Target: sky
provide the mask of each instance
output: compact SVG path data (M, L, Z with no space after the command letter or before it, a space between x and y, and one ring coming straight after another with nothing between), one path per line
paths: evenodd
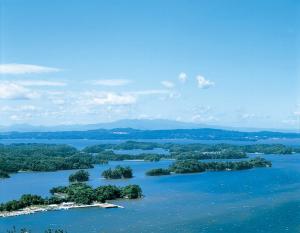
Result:
M300 123L300 2L296 0L149 0L142 1L128 0L89 0L85 1L77 0L0 0L0 125L27 124L40 125L85 124L115 121L121 119L166 119L220 126L286 129L299 129Z

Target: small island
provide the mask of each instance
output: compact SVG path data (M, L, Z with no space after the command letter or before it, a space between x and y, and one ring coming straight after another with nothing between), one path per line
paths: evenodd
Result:
M146 175L149 176L157 176L166 175L170 175L170 169L156 168L157 169L152 169L146 172Z
M132 170L129 166L125 167L120 166L116 166L115 169L113 169L109 168L109 169L102 172L102 176L106 179L125 179L132 178L133 176Z
M162 143L142 142L128 141L118 144L105 144L90 146L80 150L68 145L33 143L25 143L5 145L0 144L0 178L9 178L11 173L29 171L33 171L37 172L42 171L54 171L75 169L86 169L93 168L95 164L106 164L110 161L137 160L156 162L163 159L188 160L239 159L248 158L248 153L275 154L281 154L285 155L300 152L299 147L291 147L279 144L264 144L242 145L220 144L204 144L198 143L188 144ZM160 148L166 151L162 154L158 154L147 151L144 153L132 155L133 154L118 154L116 150L132 150L136 149L145 150L151 150L156 148ZM106 173L105 178L113 179L128 178L132 177L123 174L118 171L110 171Z
M87 171L83 170L80 170L76 172L75 173L70 175L69 178L69 182L85 182L89 180L89 173Z
M83 183L74 183L67 186L63 186L55 187L50 190L51 197L43 198L41 196L29 194L22 195L19 200L14 200L0 204L0 217L6 217L30 214L43 211L58 210L76 208L82 208L95 207L110 208L123 207L105 202L108 200L113 200L122 198L129 199L136 199L142 197L142 191L139 185L130 185L123 187L119 187L111 185L102 186L95 188Z
M243 170L262 167L271 167L273 163L263 158L257 157L246 161L228 162L200 162L197 160L179 160L170 165L168 169L153 169L146 172L146 175L153 176L168 175L172 173L182 174L187 173L199 173L207 171L232 171Z

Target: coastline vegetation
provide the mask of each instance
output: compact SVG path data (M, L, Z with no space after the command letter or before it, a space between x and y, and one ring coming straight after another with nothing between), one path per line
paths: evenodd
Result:
M4 171L0 170L0 179L3 178L9 178L10 177L8 173Z
M108 200L112 200L120 198L134 199L142 197L142 191L139 185L130 185L123 187L119 187L112 185L101 186L94 188L86 184L82 183L74 183L67 186L54 187L50 191L51 197L44 198L38 195L26 194L22 195L19 200L15 200L9 201L5 203L0 204L0 212L8 211L7 212L15 211L23 209L27 207L36 206L42 206L46 205L59 204L65 202L73 202L79 204L85 205L90 204L94 202L99 202L103 203Z
M116 166L115 169L112 169L110 168L104 171L103 171L101 175L106 179L125 179L132 178L133 176L132 169L128 166L124 167L120 166Z
M300 148L290 147L279 144L265 144L243 145L217 144L202 144L198 143L188 144L162 143L144 142L129 141L118 144L104 144L89 146L80 151L72 146L64 145L33 143L25 144L26 143L6 145L0 144L0 178L9 178L9 174L22 171L53 171L75 169L85 169L92 168L96 164L105 164L109 161L136 160L142 160L154 162L164 159L189 160L229 159L238 159L247 158L249 153L278 154L290 154L300 152ZM165 150L166 154L144 153L135 155L125 154L118 154L116 150L131 150L136 149L147 150L151 150L157 148L161 148ZM120 175L114 174L111 170L111 176L121 177Z
M154 176L167 175L171 173L183 174L188 173L199 173L207 171L230 171L243 170L262 167L271 167L273 163L263 158L257 157L247 161L227 162L201 162L197 160L178 160L171 164L168 169L153 169L146 172L146 175L150 176Z
M152 150L156 148L160 148L168 150L170 153L189 152L222 152L230 154L231 153L235 153L240 155L243 153L253 153L276 154L290 154L294 152L300 152L300 148L296 148L287 146L280 144L261 144L241 145L223 144L225 143L215 144L210 144L194 143L188 144L166 143L144 142L131 141L127 141L119 144L101 144L97 145L89 146L83 149L84 152L89 153L99 153L107 151L118 150L132 150L136 149L145 150Z
M72 182L85 182L89 180L89 173L87 171L83 170L80 170L74 173L69 176L69 181Z
M146 172L146 175L149 176L157 176L166 175L170 175L170 169L156 168L157 169L152 169Z
M14 173L22 171L56 171L61 170L82 169L93 168L93 164L98 164L107 163L107 162L94 157L87 153L80 151L73 147L66 145L44 144L21 144L1 145L0 143L0 169L2 178L9 178L4 174Z

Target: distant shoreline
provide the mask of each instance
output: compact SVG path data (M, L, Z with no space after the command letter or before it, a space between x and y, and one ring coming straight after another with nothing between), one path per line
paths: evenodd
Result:
M92 204L88 205L77 204L73 202L65 202L60 204L44 205L39 205L35 206L27 207L21 210L15 211L6 211L0 212L0 218L13 217L32 214L40 212L52 211L65 210L79 208L91 208L95 207L102 208L123 208L125 207L119 205L108 203L102 203L96 202Z

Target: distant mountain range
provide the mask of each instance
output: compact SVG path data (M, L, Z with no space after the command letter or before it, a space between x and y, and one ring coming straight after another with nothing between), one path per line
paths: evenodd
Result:
M199 124L182 122L169 120L160 119L154 120L129 119L123 119L125 120L120 120L112 122L104 123L93 124L79 125L80 124L74 125L68 125L46 126L35 126L27 124L20 124L9 126L0 126L0 132L9 132L13 131L24 132L45 132L68 131L80 131L100 129L128 128L144 130L148 130L171 129L188 129L208 127L207 125L203 125ZM213 128L215 127L209 126Z
M115 129L104 129L80 131L68 131L46 132L4 132L0 133L0 140L3 139L72 139L107 140L135 140L139 139L141 140L164 139L178 139L201 140L220 140L251 141L255 141L263 139L281 139L285 138L292 139L300 138L300 133L287 133L266 131L254 132L245 132L229 130L215 129L208 128L192 129L180 129L158 130L141 130L129 128L117 128Z
M38 126L26 124L20 124L9 126L0 126L0 132L50 132L73 131L82 131L102 129L128 128L143 130L163 130L186 129L192 129L209 128L230 130L245 131L251 132L265 130L272 131L289 132L293 132L293 131L273 129L266 129L244 128L240 128L226 127L215 125L209 125L184 122L162 119L156 119L152 120L146 119L125 119L112 122L106 123L79 125L81 124L71 125L43 126Z

